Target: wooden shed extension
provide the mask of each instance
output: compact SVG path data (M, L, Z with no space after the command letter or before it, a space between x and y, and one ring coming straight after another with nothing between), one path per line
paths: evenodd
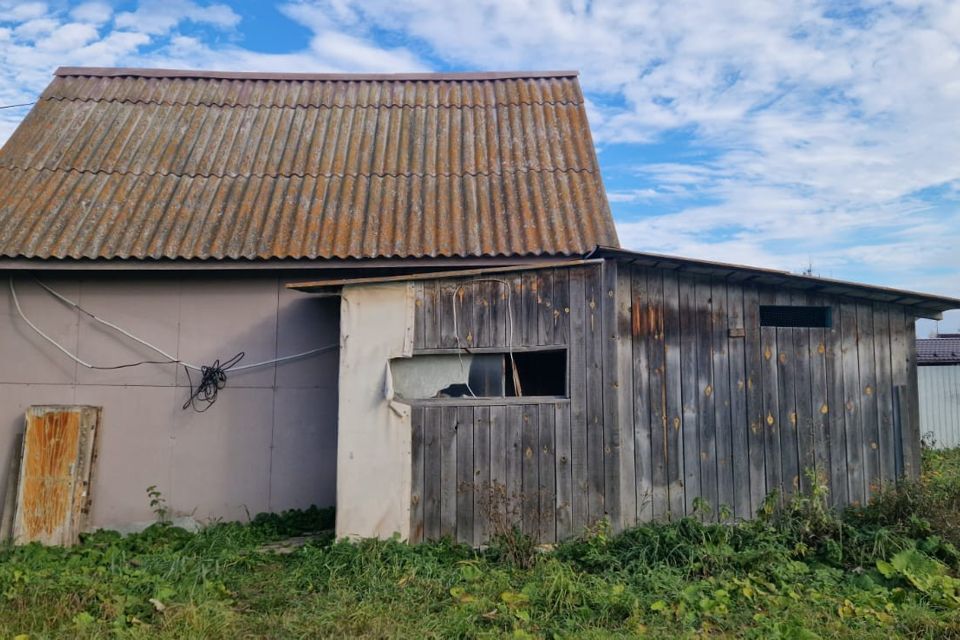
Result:
M465 543L481 544L503 523L515 523L543 543L563 539L606 516L617 530L638 522L699 513L709 520L751 518L772 491L786 497L826 481L834 505L863 503L885 486L918 472L919 452L914 336L915 307L868 297L893 293L860 285L805 278L768 284L762 271L704 262L701 268L651 263L655 256L618 251L555 267L407 276L416 292L413 361L420 357L501 355L509 379L512 356L563 352L565 368L560 394L520 395L496 384L488 397L410 397L412 438L411 541L451 536ZM762 310L775 307L819 308L830 320L817 327L774 326L761 318ZM918 294L929 308L958 306L957 301ZM338 284L359 285L363 280L291 285L313 291ZM544 367L556 366L555 360L540 360ZM906 301L914 294L894 292Z

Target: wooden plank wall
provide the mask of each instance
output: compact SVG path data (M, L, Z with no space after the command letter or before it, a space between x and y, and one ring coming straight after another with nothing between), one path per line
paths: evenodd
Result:
M616 330L617 312L604 319L608 284L616 285L616 273L605 273L599 264L582 267L540 270L416 283L415 353L457 352L459 348L531 350L554 346L567 348L568 399L452 399L419 401L412 409L413 479L411 501L411 541L448 537L477 546L514 525L543 543L572 536L603 517L620 517L608 508L610 496L622 493L619 470L623 455L614 442L617 403L605 373L619 361L617 336L629 336L629 326ZM631 409L628 393L621 404ZM618 341L630 349L629 337Z
M412 541L447 536L476 545L514 524L543 543L563 539L604 517L617 529L639 522L696 514L707 521L751 518L773 491L783 499L825 481L834 505L862 502L903 474L916 475L919 465L913 318L900 307L778 289L750 282L608 263L417 283L415 353L455 352L458 347L471 349L567 347L568 399L463 399L419 402L412 412L413 444ZM760 328L758 306L762 304L829 305L833 310L832 328Z
M894 305L839 299L704 276L633 267L630 276L635 460L633 466L638 494L649 494L649 501L637 500L636 521L673 518L709 508L701 517L716 522L721 516L740 519L753 517L767 495L776 490L782 500L819 482L826 482L835 505L862 502L904 473L916 474L919 464L914 389L913 318ZM828 305L834 308L832 329L760 327L758 304Z

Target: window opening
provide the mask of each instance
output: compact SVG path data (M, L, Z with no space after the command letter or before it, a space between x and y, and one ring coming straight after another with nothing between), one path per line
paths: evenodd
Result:
M830 306L759 305L760 326L778 327L811 328L832 328L832 310Z
M567 396L567 354L565 348L533 351L510 352L429 354L394 359L390 362L394 393L404 399L531 397L544 396L563 397Z

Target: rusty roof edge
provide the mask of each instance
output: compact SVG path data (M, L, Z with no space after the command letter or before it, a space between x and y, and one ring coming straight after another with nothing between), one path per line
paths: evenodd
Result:
M579 77L579 71L573 70L458 72L367 73L308 73L286 72L251 72L121 67L95 67L61 66L55 70L54 76L131 77L217 79L233 79L295 81L323 80L328 81L463 81Z
M643 259L714 268L754 273L759 276L773 276L787 280L797 284L804 284L806 289L813 290L818 286L824 286L890 294L902 298L914 298L919 299L914 304L895 300L889 303L911 307L926 314L934 310L938 312L960 308L960 299L956 298L882 286L822 277L796 274L783 270L683 257L666 254L651 253L598 245L594 250L587 254L585 258L604 257L632 261Z

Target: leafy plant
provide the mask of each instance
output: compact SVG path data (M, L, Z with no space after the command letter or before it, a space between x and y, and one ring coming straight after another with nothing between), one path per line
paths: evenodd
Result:
M166 501L160 490L154 485L150 485L146 490L149 501L149 505L156 517L159 524L164 525L170 524L169 511Z

